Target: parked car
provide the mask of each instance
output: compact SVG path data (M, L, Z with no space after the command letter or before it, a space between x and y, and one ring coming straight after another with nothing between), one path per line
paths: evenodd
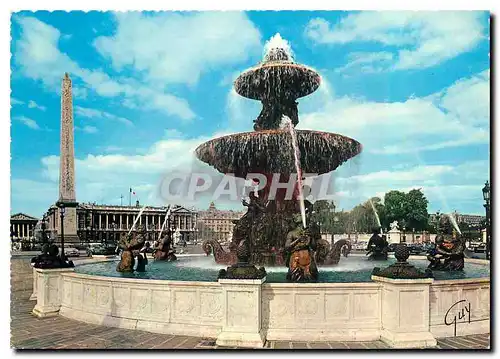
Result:
M35 251L41 251L42 247L41 243L36 243L32 246L32 250Z
M69 247L64 249L65 253L66 256L71 257L76 257L80 255L79 250L75 248L71 247Z
M400 244L398 243L390 243L388 246L388 252L394 252L396 247L396 245Z
M425 251L422 245L417 243L412 243L408 245L408 247L411 255L412 254L417 255Z
M423 246L423 250L427 253L435 249L435 244L431 243L424 243Z
M352 245L352 248L358 250L365 250L367 246L367 242L357 242Z
M115 249L116 251L116 246L112 245L106 245L102 243L91 243L87 248L87 256L91 257L93 255L112 255L116 254Z
M481 242L480 241L473 249L474 253L482 253L486 251L486 244Z

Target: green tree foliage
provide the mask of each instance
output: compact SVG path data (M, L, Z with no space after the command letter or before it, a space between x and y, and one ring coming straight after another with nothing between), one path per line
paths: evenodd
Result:
M407 224L408 228L414 229L418 231L426 229L428 221L429 215L427 209L428 201L423 193L420 189L414 189L405 194L405 212Z
M314 213L310 219L316 222L320 222L322 233L347 233L352 232L365 233L369 233L375 228L379 227L373 208L375 208L380 220L380 224L384 232L388 231L392 222L397 220L401 230L404 226L408 232L414 229L416 231L429 230L429 215L427 209L428 201L422 191L418 190L412 190L407 193L399 191L390 191L385 194L384 201L378 197L371 198L372 205L369 200L356 206L350 211L337 211L334 203L326 200L318 200L313 205Z
M354 224L354 231L364 233L370 233L374 228L378 228L379 226L375 213L373 208L374 206L379 215L381 222L382 227L384 226L382 222L383 218L385 221L385 213L384 206L381 202L381 199L377 197L372 198L373 206L369 200L353 208L350 213L351 222Z
M313 205L314 214L310 217L312 221L319 222L321 227L321 231L324 233L333 233L335 228L334 219L335 206L334 202L332 202L325 200L317 200Z
M384 198L384 202L385 218L388 223L391 223L395 221L401 222L406 216L405 210L406 212L405 200L406 196L404 192L398 191L390 191L385 194Z
M421 189L414 189L406 193L399 191L390 191L385 194L384 201L384 220L386 225L397 220L401 228L405 227L410 230L414 229L419 231L428 229L428 221L429 215L427 210L428 202Z

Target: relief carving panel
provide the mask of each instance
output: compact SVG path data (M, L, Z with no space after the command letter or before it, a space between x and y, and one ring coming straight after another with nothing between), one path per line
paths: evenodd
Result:
M262 296L262 315L263 325L268 325L274 328L278 327L280 328L284 328L294 322L293 294L289 293L276 293L269 291L263 291Z
M206 291L200 291L200 301L201 317L207 318L211 320L218 321L222 318L222 313L223 315L222 308L223 304L222 302L223 298L222 296L222 292Z
M378 319L379 315L379 297L378 292L375 291L373 292L358 293L354 292L353 295L353 318L366 320L371 319Z
M333 293L325 293L325 317L327 321L346 320L350 319L350 297L349 293L331 292Z

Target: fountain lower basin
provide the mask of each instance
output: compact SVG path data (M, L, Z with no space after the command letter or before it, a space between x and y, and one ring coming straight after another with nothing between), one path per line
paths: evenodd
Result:
M490 329L490 282L488 265L481 261L467 261L465 278L441 280L437 279L401 280L373 277L368 281L365 275L350 282L284 283L272 282L274 276L281 277L285 272L269 270L269 281L241 280L216 280L210 277L188 280L192 275L172 277L178 280L139 278L148 273L154 278L155 266L150 264L147 273L124 275L113 271L115 262L111 260L109 268L98 263L77 265L75 269L50 270L34 269L34 297L38 301L33 312L39 316L58 315L88 323L160 333L216 338L218 343L256 347L261 346L267 340L320 341L360 341L383 340L394 348L431 347L436 343L435 338L487 333ZM347 280L346 273L358 267L360 273L382 263L369 262L365 257L353 257L341 261L338 266L321 272L333 277ZM445 324L444 319L459 297L471 305L471 322L459 322L456 327ZM173 273L178 264L187 273L187 267L196 268L194 272L201 272L215 266L211 257L183 258L169 264ZM423 265L424 260L411 260L416 266ZM208 261L200 263L189 263L201 259Z

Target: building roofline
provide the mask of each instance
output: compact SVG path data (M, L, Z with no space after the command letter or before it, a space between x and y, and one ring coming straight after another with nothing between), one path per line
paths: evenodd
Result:
M13 217L17 216L22 215L26 217L28 217L28 219L34 220L38 221L40 219L38 218L37 218L22 212L17 212L19 213L12 214L10 218L13 219Z

